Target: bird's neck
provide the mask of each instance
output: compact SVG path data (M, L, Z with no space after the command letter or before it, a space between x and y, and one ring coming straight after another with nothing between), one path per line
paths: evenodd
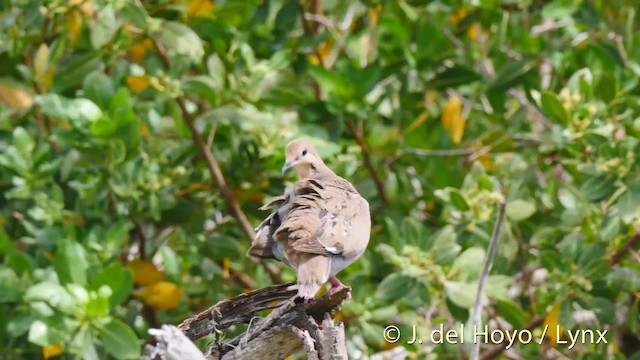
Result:
M316 178L321 177L327 175L334 175L333 171L328 168L324 163L317 163L313 164L305 164L304 166L298 167L298 174L301 179L308 178Z

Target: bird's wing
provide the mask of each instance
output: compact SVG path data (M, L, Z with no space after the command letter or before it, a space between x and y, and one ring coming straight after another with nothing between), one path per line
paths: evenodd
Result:
M286 215L289 210L292 193L290 189L287 189L283 195L272 199L266 204L259 209L262 210L268 210L274 208L276 209L264 220L256 228L256 235L249 250L248 249L247 255L259 258L276 258L273 252L273 248L272 246L274 242L273 235L281 224L282 220Z
M368 205L349 182L337 176L332 176L324 178L300 180L295 187L295 197L292 201L288 214L274 235L274 240L283 242L287 256L296 257L296 253L322 255L334 255L351 256L364 250L362 242L356 240L365 237L360 235L366 233L365 248L370 229L370 219Z

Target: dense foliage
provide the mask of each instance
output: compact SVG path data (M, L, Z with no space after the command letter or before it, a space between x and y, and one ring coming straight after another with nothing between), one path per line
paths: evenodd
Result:
M640 287L640 155L638 3L632 0L399 0L324 1L284 0L221 1L203 0L7 0L0 3L0 358L136 358L147 336L146 330L162 323L175 323L222 299L278 281L292 281L296 274L278 263L256 263L245 256L253 229L266 214L257 209L270 197L280 194L293 176L280 177L284 146L292 137L309 136L335 172L351 181L371 204L374 225L369 248L361 260L341 273L340 279L353 287L354 300L337 315L346 323L349 350L354 359L392 349L398 357L466 358L470 345L406 344L414 324L420 329L468 323L479 276L501 199L508 199L505 227L488 283L483 322L500 329L530 328L537 339L545 325L567 329L608 329L607 344L583 343L569 349L550 332L543 343L520 344L514 349L524 358L625 359L638 350ZM405 334L399 343L385 342L382 329L393 323Z

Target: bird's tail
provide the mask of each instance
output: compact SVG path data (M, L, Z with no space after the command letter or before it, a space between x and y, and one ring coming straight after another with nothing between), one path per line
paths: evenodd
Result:
M316 256L311 256L300 263L298 267L298 275L297 279L298 291L298 296L307 299L312 299L320 288L327 280L329 276L329 267L330 263L328 257L320 255L314 255Z

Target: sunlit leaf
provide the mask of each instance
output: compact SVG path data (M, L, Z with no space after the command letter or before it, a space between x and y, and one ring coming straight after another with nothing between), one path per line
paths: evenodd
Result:
M53 357L57 356L61 354L63 350L63 345L60 343L56 343L54 344L48 345L43 347L42 350L42 355L43 359L47 360Z
M135 92L139 92L145 90L149 85L149 79L145 76L129 76L127 79L127 83L130 89Z
M443 128L449 131L453 144L458 144L461 142L465 127L466 121L462 114L462 100L457 96L451 96L449 99L442 112L441 120Z
M542 328L547 329L546 333L546 337L549 338L552 344L557 344L559 338L558 337L559 334L563 334L564 331L562 326L560 325L559 320L561 302L557 300L553 305L551 309L547 314L543 323Z
M183 296L182 290L174 283L166 281L159 281L145 287L140 290L135 292L135 295L143 300L148 305L156 309L165 310L177 308Z
M33 102L33 98L30 93L18 87L13 86L5 83L0 83L0 101L13 108L19 110L24 110L28 109L32 106Z
M140 355L140 346L137 337L132 329L125 323L117 319L112 319L109 323L97 327L99 338L106 351L118 359L129 359L138 358Z
M135 284L145 286L151 285L160 281L164 279L164 274L157 269L152 263L143 260L137 259L128 263L128 267L132 270Z

